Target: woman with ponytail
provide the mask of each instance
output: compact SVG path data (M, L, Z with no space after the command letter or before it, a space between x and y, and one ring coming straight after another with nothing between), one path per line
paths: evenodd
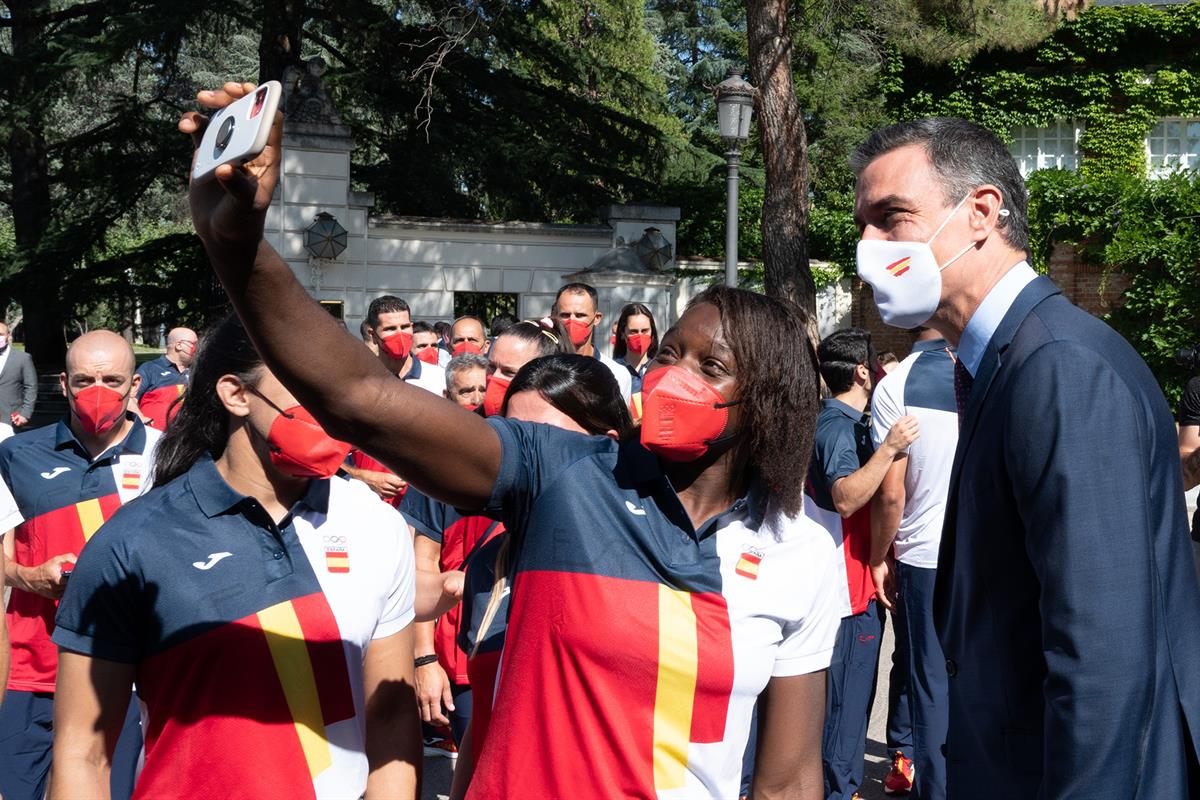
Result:
M80 558L59 611L56 640L62 648L55 735L83 758L55 759L50 797L69 798L94 795L136 677L146 723L145 761L133 797L194 796L220 797L415 798L420 751L411 662L414 580L413 550L402 517L360 483L333 477L350 447L331 438L263 363L239 321L231 315L203 339L193 369L190 388L157 453L155 491L115 515Z

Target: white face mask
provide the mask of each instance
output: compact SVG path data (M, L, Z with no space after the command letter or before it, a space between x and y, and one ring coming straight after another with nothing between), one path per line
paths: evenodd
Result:
M7 347L8 343L8 336L0 336L0 351Z
M929 320L939 304L942 289L941 272L975 246L976 242L970 242L944 264L939 267L930 245L958 210L973 193L969 193L954 208L926 242L875 240L860 240L857 246L856 262L858 275L872 287L875 301L883 321L891 326L907 329L922 325Z

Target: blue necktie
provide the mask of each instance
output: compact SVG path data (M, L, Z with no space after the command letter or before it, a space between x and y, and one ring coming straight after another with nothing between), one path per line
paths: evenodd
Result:
M974 379L960 359L955 361L954 374L954 388L956 405L959 421L960 429L965 419Z

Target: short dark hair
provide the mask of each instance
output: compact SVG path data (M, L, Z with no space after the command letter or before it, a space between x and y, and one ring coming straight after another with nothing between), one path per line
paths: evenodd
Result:
M503 333L506 329L519 322L519 318L515 315L507 312L502 312L492 317L490 324L489 333L493 338Z
M530 390L538 392L548 403L572 419L591 435L603 435L609 430L615 430L621 439L630 433L633 426L631 417L613 373L598 360L574 354L556 354L533 359L520 369L508 388L502 410L503 415L507 414L508 401L517 393Z
M441 338L448 341L450 337L452 329L451 324L445 321L438 321L433 324L432 328L438 335Z
M1009 213L1000 217L998 226L1008 244L1016 250L1028 250L1027 190L1015 160L1004 144L995 134L979 125L963 119L946 117L931 117L889 125L875 130L850 156L850 166L857 177L876 158L901 147L920 144L939 178L945 205L955 205L975 188L985 184L995 185L1001 192L1003 206Z
M878 363L882 366L888 364L899 362L899 359L894 352L887 351L879 354L877 358Z
M872 351L869 332L860 328L849 328L832 333L820 342L817 352L821 373L831 393L835 395L848 391L854 384L855 369L859 366L865 366L871 371Z
M555 300L555 306L557 307L558 300L566 293L577 294L585 294L589 296L594 306L598 306L598 294L595 288L588 284L580 282L574 282L563 285L558 291Z
M422 321L417 321L413 323L412 332L414 335L418 333L431 333L435 332L433 327L429 323Z
M389 313L407 312L411 315L410 306L402 299L392 295L383 295L373 300L369 305L366 318L368 324L373 330L377 328L382 314Z
M627 344L624 332L627 321L630 317L640 315L645 316L650 320L651 334L651 344L647 353L648 357L653 357L657 349L659 341L656 322L652 313L648 307L641 303L628 303L622 310L617 320L616 337L612 352L613 358L623 358L627 352Z
M359 330L361 339L365 342L369 342L371 339L370 332L371 334L371 327L368 321L365 319L360 323Z
M688 303L688 310L704 303L716 306L737 365L737 398L740 402L742 432L734 446L735 475L733 489L745 492L751 479L759 479L788 516L800 513L807 470L812 456L819 401L819 381L815 354L807 332L810 316L795 303L739 289L713 285Z

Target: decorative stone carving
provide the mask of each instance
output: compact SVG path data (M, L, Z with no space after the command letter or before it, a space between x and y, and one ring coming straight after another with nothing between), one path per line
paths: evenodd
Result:
M283 79L284 95L283 100L285 116L289 122L337 126L341 126L342 121L328 94L323 78L328 68L324 60L318 57L314 57L306 62L302 69L291 64L285 69Z

